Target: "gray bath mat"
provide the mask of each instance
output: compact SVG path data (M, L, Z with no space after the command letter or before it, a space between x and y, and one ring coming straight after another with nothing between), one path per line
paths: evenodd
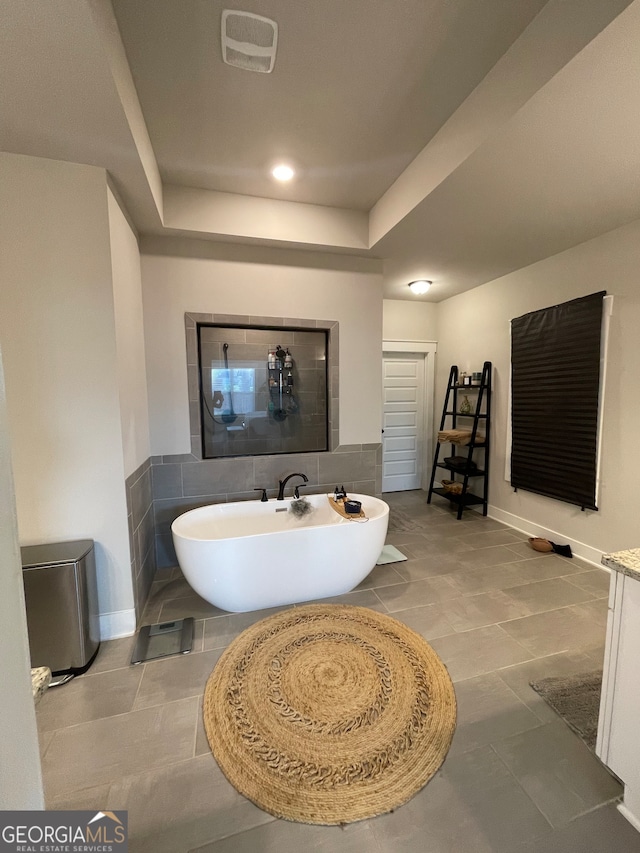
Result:
M376 565L381 565L404 561L408 559L405 555L401 553L398 549L391 545L385 545L379 557L376 562Z
M542 696L545 700L563 719L569 726L586 744L591 750L595 748L602 681L602 669L570 676L551 677L530 683L531 687Z

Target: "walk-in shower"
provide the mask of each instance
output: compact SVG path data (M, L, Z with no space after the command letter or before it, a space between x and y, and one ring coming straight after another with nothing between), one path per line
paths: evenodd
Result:
M199 384L199 411L202 435L202 458L322 451L328 450L328 334L326 330L215 325L202 323L197 326Z

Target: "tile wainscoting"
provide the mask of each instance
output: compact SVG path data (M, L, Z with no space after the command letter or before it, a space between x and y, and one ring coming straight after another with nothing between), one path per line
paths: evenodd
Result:
M346 490L351 492L380 495L382 484L382 444L376 443L338 446L333 452L303 453L201 460L190 454L151 457L151 477L156 547L157 568L177 565L170 529L172 521L183 512L207 504L256 499L261 496L253 490L266 488L269 498L277 497L278 481L294 471L304 472L309 481L301 490L301 494L332 492L337 484L344 485Z
M156 555L151 469L151 458L147 458L125 481L130 551L136 618L138 622L144 610L156 570Z

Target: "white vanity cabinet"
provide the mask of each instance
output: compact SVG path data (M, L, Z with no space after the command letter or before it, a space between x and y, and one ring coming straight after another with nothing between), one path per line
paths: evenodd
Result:
M640 832L640 549L604 555L602 562L611 569L608 619L596 754L625 785L624 798L618 809Z

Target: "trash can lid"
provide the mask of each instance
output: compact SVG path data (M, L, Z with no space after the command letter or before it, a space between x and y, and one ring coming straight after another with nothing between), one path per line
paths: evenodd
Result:
M21 547L21 557L23 569L80 561L93 547L95 542L91 539L78 540L34 545Z

